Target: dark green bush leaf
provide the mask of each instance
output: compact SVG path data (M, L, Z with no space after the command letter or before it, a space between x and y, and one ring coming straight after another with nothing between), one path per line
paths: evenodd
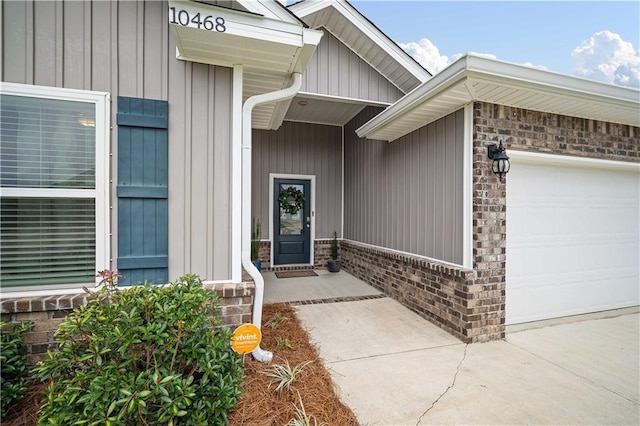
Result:
M51 380L38 424L72 425L77 424L176 424L185 425L208 424L214 425L227 423L227 414L239 401L243 359L230 348L230 331L219 326L216 316L217 294L203 289L201 280L196 275L188 275L167 286L142 285L112 292L99 292L88 306L77 309L63 321L55 334L60 342L59 351L37 367L35 373L41 380ZM208 403L194 407L194 401L206 401Z
M4 417L8 408L12 401L19 399L23 396L26 390L27 377L29 374L29 369L22 345L23 341L22 335L32 329L35 324L27 322L22 322L15 324L11 330L3 331L8 324L5 322L0 322L0 326L3 330L0 334L0 363L1 371L0 378L1 400L0 421Z

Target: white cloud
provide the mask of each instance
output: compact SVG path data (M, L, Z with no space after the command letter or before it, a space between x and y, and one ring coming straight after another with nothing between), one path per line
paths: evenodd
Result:
M448 57L440 55L438 48L427 38L422 38L419 42L399 43L399 46L404 50L426 69L433 74L437 73L447 66L449 63Z
M589 39L584 41L572 51L576 75L587 78L609 83L636 88L640 87L640 56L634 48L632 43L624 41L620 35L606 30L594 33Z
M399 46L430 72L435 75L447 66L466 55L462 53L457 53L449 57L445 55L440 55L438 47L433 44L428 38L422 38L419 42L399 43ZM496 55L486 53L472 52L467 52L478 56L493 59L497 59ZM547 68L543 65L535 65L528 62L523 65L546 70Z

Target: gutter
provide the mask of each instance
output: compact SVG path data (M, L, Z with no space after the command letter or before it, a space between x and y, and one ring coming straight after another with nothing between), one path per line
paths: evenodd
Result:
M261 274L252 263L250 257L251 229L251 204L252 158L252 134L251 125L253 108L261 104L282 101L294 97L298 92L302 83L302 74L294 71L292 84L287 88L276 91L253 96L246 100L242 109L242 185L241 254L241 264L254 281L255 285L255 296L252 315L252 324L261 329L263 299L264 295L264 281ZM259 346L251 353L257 361L269 363L273 358L272 352L266 351Z

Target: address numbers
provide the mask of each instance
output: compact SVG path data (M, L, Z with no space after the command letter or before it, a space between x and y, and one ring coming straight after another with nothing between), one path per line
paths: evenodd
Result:
M199 12L193 15L189 13L189 11L182 9L177 9L174 7L170 7L170 23L177 24L184 26L188 26L200 28L211 31L222 32L226 32L226 23L224 17L215 17L212 15L202 16Z

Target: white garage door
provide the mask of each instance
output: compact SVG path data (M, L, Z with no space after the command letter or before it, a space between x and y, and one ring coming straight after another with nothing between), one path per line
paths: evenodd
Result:
M640 281L640 167L594 160L586 162L564 157L511 152L512 166L507 178L507 252L506 275L506 324L512 324L638 305Z

